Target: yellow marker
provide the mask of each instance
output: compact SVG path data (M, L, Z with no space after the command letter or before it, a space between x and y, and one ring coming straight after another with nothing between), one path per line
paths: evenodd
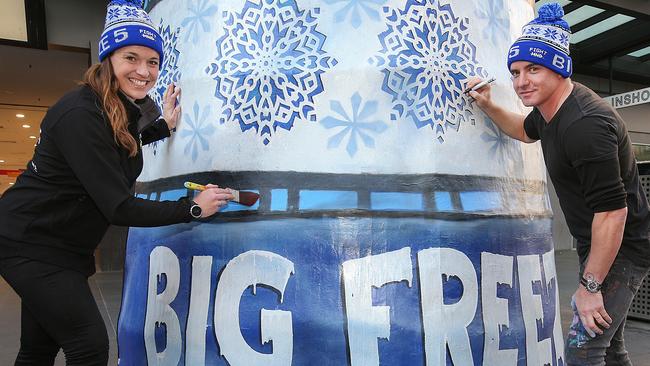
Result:
M206 188L206 186L199 184L187 181L184 184L184 185L187 189L200 191L204 191Z

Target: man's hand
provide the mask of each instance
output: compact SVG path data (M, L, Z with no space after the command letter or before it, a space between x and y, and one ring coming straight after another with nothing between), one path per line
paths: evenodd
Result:
M163 118L167 124L170 131L174 131L176 127L177 123L179 117L181 112L181 107L179 102L178 104L178 99L180 95L181 89L173 83L170 83L164 94L163 99Z
M586 330L591 333L592 332L599 335L603 334L602 328L608 329L613 321L604 307L602 292L592 293L589 292L580 284L574 295L577 310L581 321Z
M475 91L469 91L468 95L473 98L476 103L476 105L484 111L491 106L492 101L491 100L490 92L491 86L488 84ZM466 90L471 88L480 83L483 80L477 77L473 77L467 81L465 86Z
M516 139L523 142L530 143L535 141L527 136L524 130L524 122L525 116L512 112L501 107L493 102L490 95L491 86L488 84L475 91L469 91L468 95L473 98L479 108L505 133L512 138ZM465 84L465 90L470 89L482 81L477 77L472 77Z

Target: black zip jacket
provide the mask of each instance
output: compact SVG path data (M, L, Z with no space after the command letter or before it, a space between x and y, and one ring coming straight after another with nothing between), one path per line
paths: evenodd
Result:
M116 144L108 120L104 118L100 100L89 87L84 86L67 94L49 109L41 125L41 134L33 157L12 188L8 189L0 199L0 256L22 256L76 270L89 275L94 273L94 251L110 224L125 226L159 226L191 221L190 200L186 198L176 201L157 202L133 197L133 186L143 167L140 143L149 143L170 135L164 120L148 123L159 116L158 108L152 108L153 101L148 97L136 105L120 93L121 99L126 108L129 122L129 130L139 145L136 157L129 158L128 151Z

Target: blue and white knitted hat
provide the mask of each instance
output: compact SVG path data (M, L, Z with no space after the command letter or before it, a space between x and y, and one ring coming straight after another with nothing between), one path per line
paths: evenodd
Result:
M163 40L147 13L143 9L143 0L112 0L107 7L106 23L99 42L99 60L101 61L116 50L122 47L132 45L138 45L148 47L154 50L159 54L160 60L159 66L162 67L164 54L163 49Z
M566 78L572 75L572 60L569 54L569 39L571 32L570 28L567 22L562 19L564 12L561 6L557 3L548 3L541 6L538 11L538 17L527 24L522 28L523 34L514 43L510 48L507 61L509 69L512 63L518 61L528 61L548 68Z

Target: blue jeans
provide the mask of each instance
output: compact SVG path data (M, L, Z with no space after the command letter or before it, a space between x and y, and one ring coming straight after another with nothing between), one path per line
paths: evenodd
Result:
M604 334L592 337L587 333L580 320L574 304L572 303L574 314L573 320L568 333L565 351L566 353L567 366L605 366L632 366L624 344L624 332L625 322L629 308L634 297L648 271L648 267L641 267L632 263L629 259L619 255L616 259L603 283L602 292L605 309L613 320L610 329L604 329ZM584 262L580 270L580 276L584 270Z

